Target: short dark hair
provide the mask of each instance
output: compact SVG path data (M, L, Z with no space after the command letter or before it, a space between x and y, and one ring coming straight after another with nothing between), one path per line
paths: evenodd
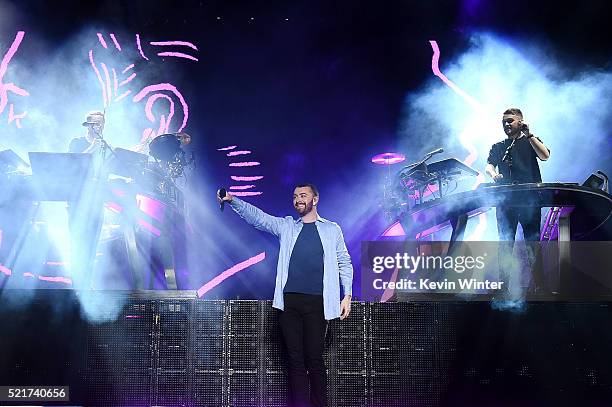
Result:
M319 196L319 194L318 190L316 186L310 183L304 183L296 185L294 189L297 188L309 187L311 190L314 196Z
M504 111L503 115L515 115L520 117L523 118L523 116L522 111L518 108L509 108L505 111Z

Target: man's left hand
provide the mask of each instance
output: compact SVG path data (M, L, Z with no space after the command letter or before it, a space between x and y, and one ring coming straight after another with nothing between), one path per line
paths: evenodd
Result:
M346 295L342 301L341 304L340 308L341 312L340 319L342 320L348 317L350 313L351 307L351 297L350 295Z

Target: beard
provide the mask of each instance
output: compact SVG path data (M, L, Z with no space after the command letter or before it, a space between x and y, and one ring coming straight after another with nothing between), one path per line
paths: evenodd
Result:
M311 200L310 202L306 202L305 205L296 205L295 208L297 212L300 217L304 216L311 212L313 208L313 201Z

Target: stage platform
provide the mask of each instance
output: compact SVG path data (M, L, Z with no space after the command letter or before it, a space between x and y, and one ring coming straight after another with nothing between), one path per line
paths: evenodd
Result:
M283 347L275 313L270 301L242 300L199 300L193 292L77 292L70 290L3 290L0 320L0 385L70 385L70 401L46 405L125 406L287 406L287 386ZM494 309L489 302L354 303L349 319L331 321L326 354L329 406L472 406L546 406L550 405L609 406L612 402L612 302L529 302L511 312Z

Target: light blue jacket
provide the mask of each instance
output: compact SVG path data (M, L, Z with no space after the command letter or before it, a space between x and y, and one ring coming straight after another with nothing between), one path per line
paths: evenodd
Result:
M323 246L324 256L323 293L325 319L329 320L340 317L340 282L345 295L352 295L352 285L353 269L340 226L336 223L325 219L319 216L316 222L316 226ZM249 224L260 230L268 232L278 237L280 241L280 246L273 303L273 307L282 310L284 309L283 291L288 277L289 264L292 251L303 225L301 218L296 220L289 216L283 218L272 216L252 205L234 196L230 204L233 210Z

